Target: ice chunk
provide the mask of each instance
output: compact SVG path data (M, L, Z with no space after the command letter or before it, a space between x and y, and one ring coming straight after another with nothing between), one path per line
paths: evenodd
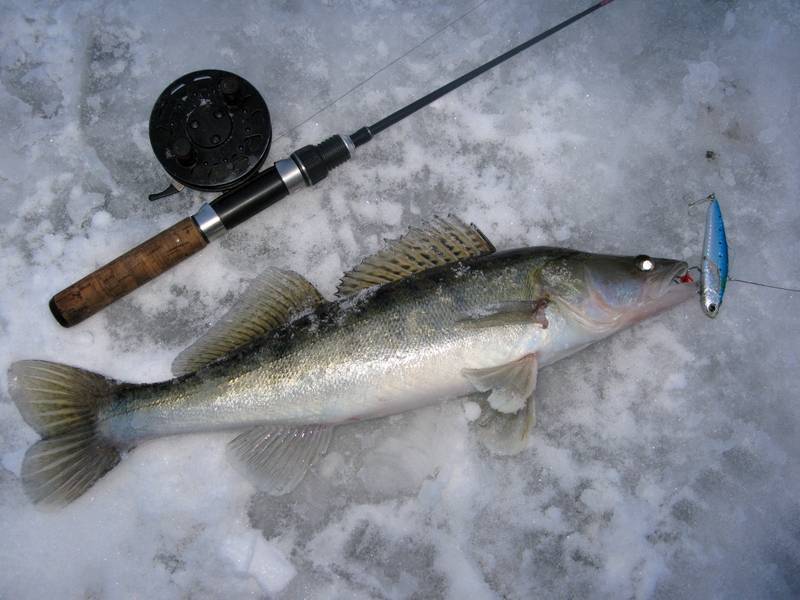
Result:
M735 12L731 10L726 13L724 20L723 26L725 33L730 33L734 29L736 22L736 17Z
M112 221L112 216L108 212L104 210L100 210L95 213L92 218L92 227L96 229L101 230L105 229L109 226Z
M247 573L253 554L257 532L248 532L247 534L230 537L225 539L220 549L220 556L228 562L237 573Z
M254 577L262 589L270 595L275 595L284 589L297 573L296 569L277 545L264 539L262 532L255 530L251 530L243 534L230 537L225 540L220 549L220 556L228 562L235 572Z
M22 448L15 451L4 453L0 462L4 468L18 477L20 476L22 463L26 450L26 448Z
M466 419L470 422L477 420L481 414L481 409L480 405L476 402L472 401L465 401L463 404L463 408Z
M258 582L262 589L271 595L281 592L297 574L296 569L286 557L283 551L275 544L267 541L259 534L256 539L248 571Z
M701 61L703 62L689 64L688 69L689 73L684 77L683 82L684 90L688 99L698 103L707 103L718 98L712 93L719 82L720 75L719 70L716 64L710 61Z

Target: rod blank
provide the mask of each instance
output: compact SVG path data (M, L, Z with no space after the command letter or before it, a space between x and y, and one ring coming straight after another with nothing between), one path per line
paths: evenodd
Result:
M468 82L531 47L608 4L614 0L603 0L580 12L522 43L491 60L396 111L364 129L369 132L369 137L358 136L358 131L351 136L356 146L363 144L379 133Z

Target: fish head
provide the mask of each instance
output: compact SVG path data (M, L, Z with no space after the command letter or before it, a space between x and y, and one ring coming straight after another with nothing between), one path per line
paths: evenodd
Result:
M538 269L534 276L534 288L540 294L558 304L585 328L598 333L610 333L668 309L694 296L698 287L687 274L689 266L683 261L645 256L617 256L582 253L573 253L548 261Z

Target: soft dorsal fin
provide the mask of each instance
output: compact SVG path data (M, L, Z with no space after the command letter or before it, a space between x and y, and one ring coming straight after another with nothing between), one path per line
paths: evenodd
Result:
M375 254L364 259L361 264L343 276L337 289L337 296L341 298L353 295L364 289L398 280L431 268L454 263L470 258L491 254L496 250L491 243L475 225L467 225L456 217L451 215L446 218L436 217L419 228L411 227L407 234L396 240L389 241L387 247Z
M205 334L177 356L172 365L172 371L177 376L191 373L216 361L230 352L283 325L306 310L312 309L324 300L315 287L296 272L270 268L253 280L249 287L228 313Z

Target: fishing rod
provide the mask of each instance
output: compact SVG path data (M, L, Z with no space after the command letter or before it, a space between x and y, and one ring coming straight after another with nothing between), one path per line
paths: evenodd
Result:
M151 116L151 142L155 148L167 147L157 157L178 185L208 191L229 188L214 200L203 205L194 215L185 218L54 295L48 303L53 316L64 328L76 325L196 253L228 231L299 189L315 185L327 177L330 171L352 158L357 148L371 141L373 137L466 83L612 2L602 0L370 125L362 127L350 135L336 134L315 145L306 145L251 177L249 167L259 168L266 157L271 139L268 109L257 91L244 80L224 71L197 72L176 81L160 97ZM238 135L235 146L240 153L221 154L220 147L234 134ZM176 192L178 188L171 185L165 191L151 196L151 200ZM206 93L209 101L191 103L193 98ZM173 135L176 130L182 131L177 138Z

